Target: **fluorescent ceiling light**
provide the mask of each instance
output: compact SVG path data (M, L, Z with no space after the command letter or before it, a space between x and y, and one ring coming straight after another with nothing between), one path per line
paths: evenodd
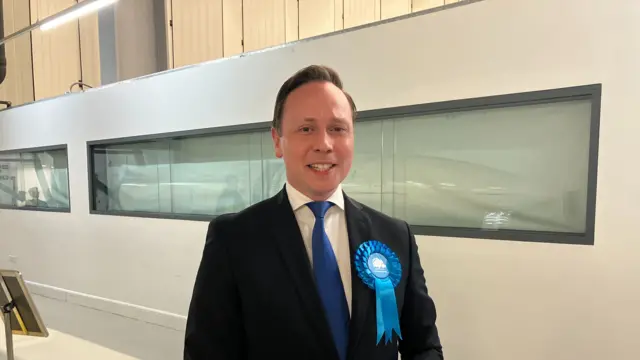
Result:
M99 10L107 6L114 4L117 0L93 0L95 1L86 0L84 4L80 3L75 9L64 14L58 17L56 17L40 25L40 30L45 31L50 30L63 24Z

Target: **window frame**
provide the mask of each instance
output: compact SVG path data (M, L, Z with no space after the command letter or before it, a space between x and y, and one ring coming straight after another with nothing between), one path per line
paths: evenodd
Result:
M442 226L408 225L415 235L462 238L477 238L482 239L581 245L595 245L595 225L598 159L602 84L594 84L500 95L495 95L483 97L404 106L365 111L357 116L362 120L388 120L413 116L426 116L461 111L467 111L497 109L572 101L591 100L591 113L588 157L587 192L585 229L584 233L566 233L549 231L504 229L488 229Z
M408 225L414 235L429 236L485 239L583 245L594 245L599 137L602 84L593 84L480 97L359 111L355 122L390 120L415 116L424 116L463 111L497 109L572 101L587 100L591 101L591 110L588 161L586 215L585 231L581 233L568 233L532 230L496 229L488 229L442 226ZM95 210L95 185L93 179L94 169L93 148L106 145L118 145L151 141L175 140L185 138L226 135L255 132L269 131L271 125L270 121L245 124L195 129L191 130L87 141L86 146L89 183L90 214L200 221L211 221L216 215L200 215L169 213L128 211L109 211Z
M49 151L55 151L64 150L66 154L67 184L67 189L69 196L69 206L66 208L58 208L22 207L0 204L0 210L10 210L31 211L35 211L57 213L71 213L71 208L72 204L71 197L70 170L69 165L69 153L67 144L59 144L57 145L51 145L36 147L13 149L0 150L0 155L9 154L35 153Z

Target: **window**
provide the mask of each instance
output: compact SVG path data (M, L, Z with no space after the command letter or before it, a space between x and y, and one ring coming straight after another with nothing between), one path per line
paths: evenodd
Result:
M587 86L360 112L355 131L356 149L353 167L343 186L347 194L366 205L408 222L416 234L592 244L593 235L600 85ZM286 179L283 161L275 158L267 123L230 131L213 129L133 140L123 139L89 143L92 178L92 209L94 213L209 220L219 214L237 211L274 195L281 189Z
M70 208L68 173L68 162L66 145L61 147L21 150L0 152L0 208L32 210L59 211L68 212Z
M584 234L587 229L587 198L589 182L589 161L591 100L570 100L568 101L408 117L396 121L392 136L395 145L393 190L394 214L415 226L479 230L515 230L564 234Z
M93 209L102 212L172 214L176 217L192 217L217 215L227 212L238 211L252 203L263 199L263 192L267 191L268 181L263 182L263 167L266 171L274 166L267 161L263 161L263 132L214 136L178 137L137 143L107 144L92 147L94 198Z

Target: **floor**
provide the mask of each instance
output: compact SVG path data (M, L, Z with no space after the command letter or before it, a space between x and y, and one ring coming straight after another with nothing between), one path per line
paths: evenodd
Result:
M95 360L130 360L134 359L155 360L173 360L182 358L183 332L151 324L40 296L32 295L51 336L46 338L14 336L14 351L16 360L49 360L53 359L80 360L90 359ZM0 326L0 360L6 356L4 332Z

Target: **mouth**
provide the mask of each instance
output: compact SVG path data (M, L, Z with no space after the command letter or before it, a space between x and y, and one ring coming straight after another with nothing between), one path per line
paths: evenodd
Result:
M313 170L315 170L313 171L324 173L322 172L327 172L336 166L336 164L319 164L315 163L317 164L310 164L306 166Z

